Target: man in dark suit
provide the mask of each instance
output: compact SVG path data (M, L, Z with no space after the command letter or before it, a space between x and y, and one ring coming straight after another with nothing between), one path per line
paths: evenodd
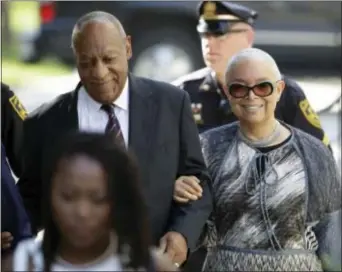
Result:
M134 152L140 164L142 174L144 191L149 212L154 244L159 245L164 252L169 255L175 264L180 265L185 261L189 250L193 249L212 208L211 197L208 187L208 178L201 151L196 125L192 117L189 97L187 93L169 84L136 77L128 72L128 61L132 55L130 37L126 35L119 21L113 16L104 12L92 12L82 17L75 25L72 36L72 44L81 81L74 91L59 96L53 102L41 106L27 118L24 124L24 173L19 182L19 188L35 228L41 227L41 202L43 185L47 180L48 173L51 169L50 163L54 145L64 134L73 130L98 131L113 133L118 141ZM199 179L203 190L200 200L184 205L177 205L172 199L175 179Z

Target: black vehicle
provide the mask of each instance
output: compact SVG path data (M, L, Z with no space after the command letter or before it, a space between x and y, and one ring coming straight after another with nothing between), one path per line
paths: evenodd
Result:
M24 62L37 62L47 55L57 56L62 62L72 65L73 61L70 38L73 25L80 16L89 11L102 10L115 14L123 24L128 34L132 36L133 50L133 58L131 62L131 67L133 72L140 75L163 80L171 80L203 66L199 37L196 32L197 19L196 8L199 2L193 1L103 1L61 1L51 2L40 2L40 12L41 26L38 35L24 42L30 45L31 51L24 51L21 57ZM330 75L340 73L341 61L341 2L313 1L306 2L302 1L237 1L258 11L260 16L255 25L257 31L255 46L267 51L275 57L284 72L290 70L292 74L296 71L317 71L321 76L324 72Z

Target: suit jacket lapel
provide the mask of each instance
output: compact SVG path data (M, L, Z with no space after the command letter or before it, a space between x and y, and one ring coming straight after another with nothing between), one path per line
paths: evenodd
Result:
M156 140L156 128L155 130L156 119L158 115L158 108L156 98L152 90L148 88L149 86L141 82L138 78L129 73L129 149L131 149L137 157L141 165L146 159L146 155L151 152L152 145ZM73 92L70 93L66 99L65 107L61 112L61 116L59 126L63 128L62 131L68 131L78 129L79 125L78 120L77 102L78 98L78 93L83 84L79 83Z
M60 127L62 127L61 131L79 130L77 129L79 128L78 117L77 105L78 97L78 92L82 85L79 83L73 92L69 93L68 97L67 97L65 102L66 102L63 107L64 109L60 111L61 113L60 119L59 117L60 122Z
M147 156L147 154L151 152L151 144L155 142L156 132L155 123L156 125L156 119L158 115L158 110L156 98L153 94L153 91L139 81L139 79L129 73L129 148L132 149L137 157L140 164L145 163Z

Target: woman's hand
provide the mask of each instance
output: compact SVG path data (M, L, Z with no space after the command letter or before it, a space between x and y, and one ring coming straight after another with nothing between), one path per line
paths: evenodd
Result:
M156 271L158 272L162 272L166 271L173 272L179 271L179 269L170 259L167 254L165 254L156 248L155 248L153 249L152 250L152 254L155 266Z
M198 178L194 176L181 176L176 180L174 190L173 199L177 202L182 203L186 203L190 201L195 201L202 197L202 187L200 186L200 182Z

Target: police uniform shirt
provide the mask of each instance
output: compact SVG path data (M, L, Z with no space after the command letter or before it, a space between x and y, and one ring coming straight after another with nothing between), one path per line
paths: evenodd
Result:
M233 118L231 121L235 121L234 116L231 115L231 110L228 102L224 95L222 89L214 78L214 75L210 68L204 68L173 82L173 84L185 90L189 93L193 115L200 131L201 132L214 127L225 124L229 121L228 119Z
M11 169L18 178L21 172L21 163L20 148L23 135L23 122L27 115L27 113L24 107L15 94L11 91L9 86L1 82L1 140L6 150L7 157L9 161Z

